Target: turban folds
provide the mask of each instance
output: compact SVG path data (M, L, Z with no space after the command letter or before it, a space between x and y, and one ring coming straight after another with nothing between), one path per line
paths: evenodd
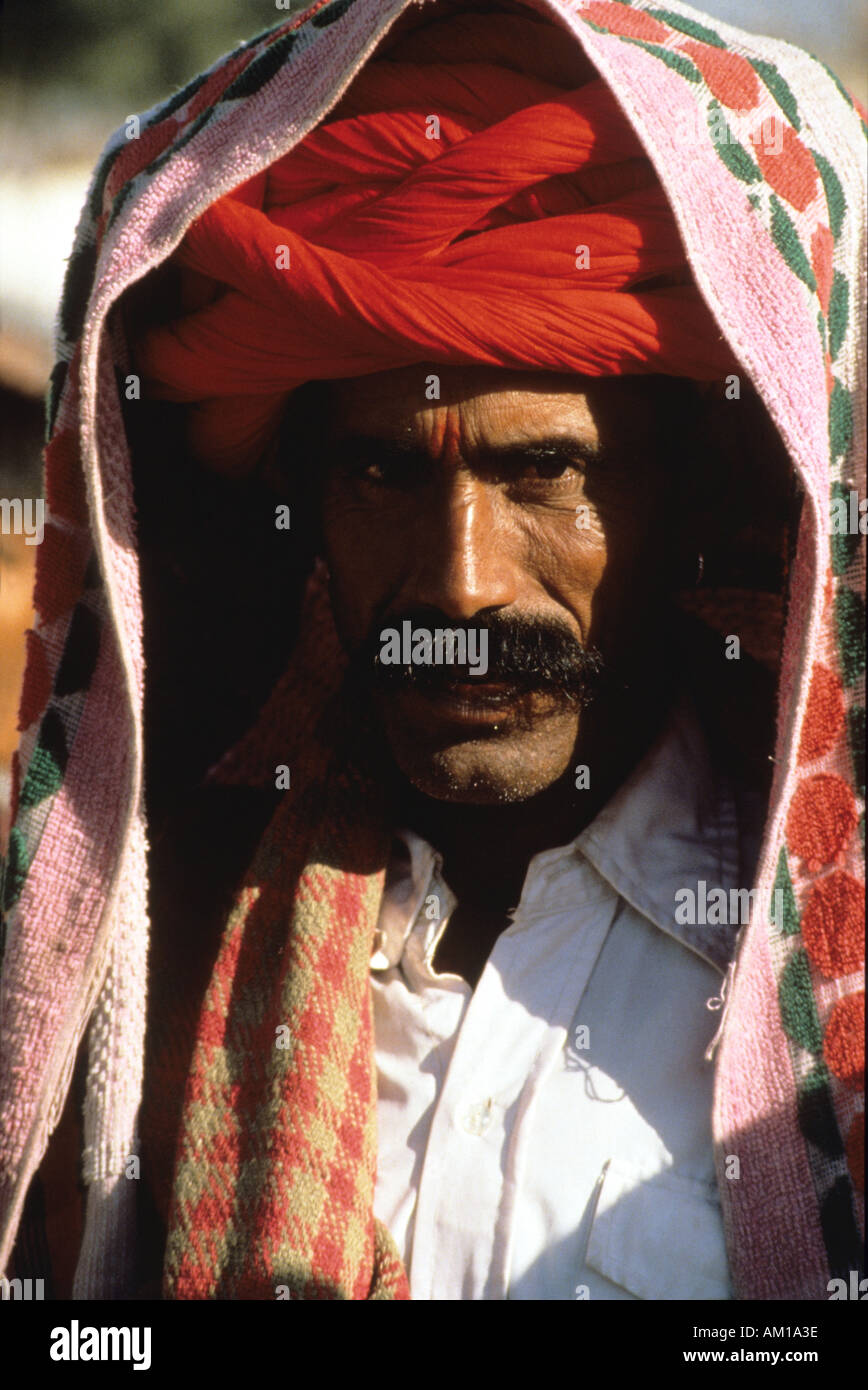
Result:
M352 377L415 363L480 364L598 376L650 372L713 381L737 365L694 284L668 203L641 145L604 82L593 76L563 30L537 18L463 14L407 37L363 68L329 118L264 172L214 203L190 228L172 260L182 271L182 302L189 311L142 336L136 359L152 395L189 404L193 452L224 471L244 471L275 436L288 393L308 380Z

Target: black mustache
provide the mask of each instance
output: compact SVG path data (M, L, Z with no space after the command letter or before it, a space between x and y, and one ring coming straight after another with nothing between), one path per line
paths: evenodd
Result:
M445 686L459 680L509 683L523 691L554 692L583 705L596 696L609 672L598 648L582 646L567 625L553 618L535 618L496 611L475 622L455 622L436 610L409 609L380 618L350 657L356 675L369 686L383 690L412 686L432 688ZM380 663L383 630L391 627L401 631L407 621L413 629L448 629L455 633L488 632L488 668L483 677L468 667L456 663L444 665L414 664L406 666Z

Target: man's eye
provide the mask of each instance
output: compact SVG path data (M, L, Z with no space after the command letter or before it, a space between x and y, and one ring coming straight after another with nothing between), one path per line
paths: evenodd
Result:
M357 479L373 482L383 483L387 475L387 470L382 462L360 459L346 465L346 471Z
M548 480L572 477L578 474L579 468L571 461L560 459L541 459L532 461L527 465L526 476Z
M418 461L410 457L404 458L377 453L379 454L364 454L346 457L339 462L340 471L351 480L376 487L403 489L417 487L423 475L423 470Z
M506 482L530 484L552 482L575 483L583 476L585 469L580 459L566 458L562 455L530 455L506 459L498 463L497 472Z

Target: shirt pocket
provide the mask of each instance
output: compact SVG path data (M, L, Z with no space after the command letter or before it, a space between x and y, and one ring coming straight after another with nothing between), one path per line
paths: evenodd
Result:
M703 1183L671 1172L643 1178L633 1167L612 1160L605 1175L585 1257L587 1267L642 1300L727 1300L732 1297L721 1213L714 1190Z

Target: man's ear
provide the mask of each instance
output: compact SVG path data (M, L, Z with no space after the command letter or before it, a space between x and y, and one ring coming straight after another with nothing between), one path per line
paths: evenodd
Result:
M662 582L669 594L693 589L705 567L713 533L713 516L704 476L708 468L708 449L704 426L704 393L699 383L662 378L666 393L663 397L660 445L665 472L669 482L666 516L666 534L662 557Z
M699 419L693 501L698 527L705 529L707 570L705 584L768 592L780 591L791 503L793 469L788 454L758 395L746 380L741 381L740 396L734 397L723 381L705 390Z

